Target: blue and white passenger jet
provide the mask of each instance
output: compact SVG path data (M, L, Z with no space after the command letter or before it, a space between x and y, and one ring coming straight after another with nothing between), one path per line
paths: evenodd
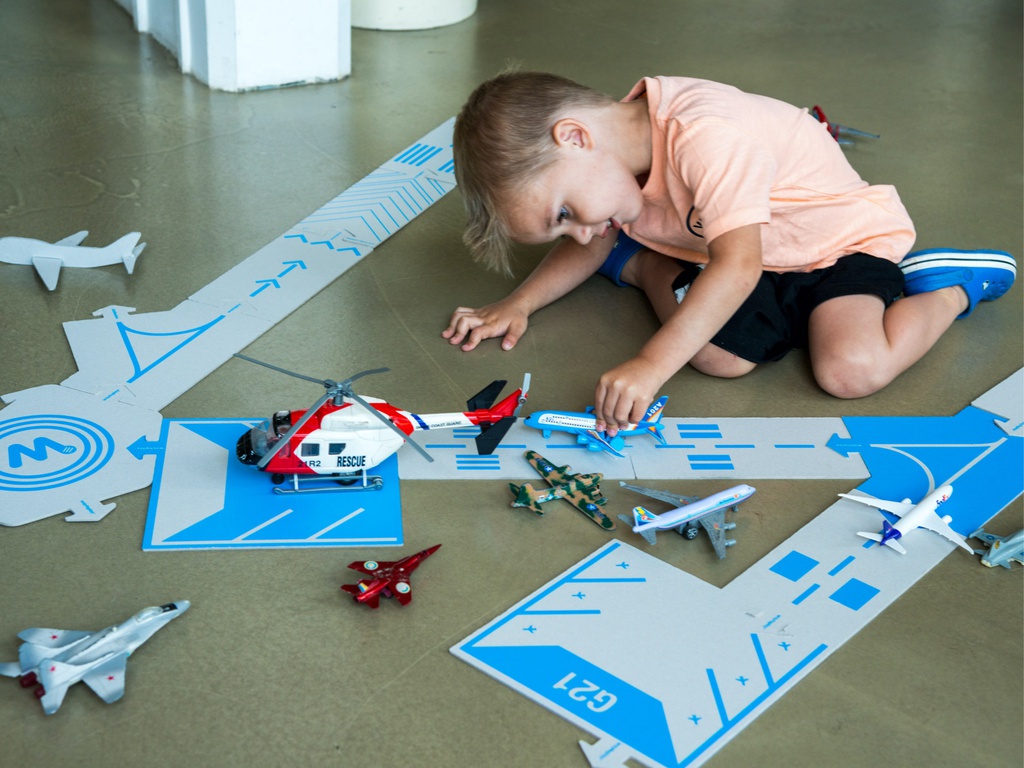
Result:
M639 423L619 431L614 437L610 437L604 432L597 432L596 427L596 418L593 414L593 407L588 407L585 412L549 411L534 412L523 421L526 426L540 430L544 438L549 438L553 431L566 432L575 436L577 443L592 451L605 451L619 458L623 458L621 451L625 446L625 437L649 434L662 445L667 441L662 434L663 427L661 420L668 397L663 396L650 406Z

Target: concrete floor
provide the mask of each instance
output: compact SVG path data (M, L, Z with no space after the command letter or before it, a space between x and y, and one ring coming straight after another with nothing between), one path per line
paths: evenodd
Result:
M133 31L129 18L110 0L7 0L0 8L0 234L55 240L83 228L97 244L138 229L149 244L132 278L119 267L64 271L58 290L48 293L30 268L0 264L0 393L62 381L76 369L60 324L114 303L153 312L176 305L454 113L474 85L513 59L622 95L644 74L683 74L720 80L801 105L821 104L838 121L883 134L848 151L866 180L895 184L918 226L918 247L995 248L1022 256L1022 21L1019 1L923 3L913 0L700 0L635 3L482 0L476 16L449 28L405 33L353 31L353 75L344 82L238 95L213 92L179 71L167 51ZM394 549L150 554L140 550L149 490L118 498L117 509L98 525L68 525L57 517L0 532L0 660L12 659L24 627L101 628L151 604L189 598L193 609L132 658L125 700L109 707L79 685L51 719L12 681L0 685L0 763L13 766L94 765L581 766L580 730L449 655L447 648L601 545L609 535L567 510L540 519L510 511L504 482L403 482L406 552L443 541L445 548L418 572L416 601L403 611L389 602L374 613L341 598L346 562L366 556L389 558ZM710 766L1020 766L1024 760L1022 571L989 570L956 551L710 760ZM491 378L535 377L529 409L585 407L599 374L630 355L656 326L641 296L597 278L535 317L525 341L508 354L492 343L465 355L438 337L452 308L500 298L514 283L474 266L461 244L462 206L454 191L246 350L286 368L335 377L384 364L393 372L374 381L375 394L422 411L446 411ZM924 360L875 397L843 403L817 390L801 352L738 381L716 381L685 369L666 385L671 416L952 415L1022 366L1022 290L1019 282L1007 296L957 323ZM659 557L723 586L849 488L849 482L760 482L740 542L725 562L659 546ZM309 386L233 360L163 410L165 417L241 417L308 405ZM1023 527L1020 499L987 527L1000 534ZM523 248L520 278L544 249ZM679 488L696 494L716 486L709 481ZM670 647L672 638L651 638L651 648ZM609 488L612 505L629 503Z

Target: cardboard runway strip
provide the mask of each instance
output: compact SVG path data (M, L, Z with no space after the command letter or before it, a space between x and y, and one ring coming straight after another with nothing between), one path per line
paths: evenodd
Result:
M79 371L61 383L3 395L8 406L0 412L0 525L17 526L70 511L69 522L102 520L115 506L105 500L151 485L162 409L330 283L455 186L451 147L452 118L430 132L270 243L171 310L136 315L134 308L110 306L95 311L96 319L64 323Z

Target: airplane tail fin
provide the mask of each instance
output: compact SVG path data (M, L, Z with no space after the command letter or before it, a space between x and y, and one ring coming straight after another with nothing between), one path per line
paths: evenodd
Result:
M649 407L642 420L642 422L651 435L661 444L665 444L666 440L662 433L663 425L661 422L668 396L662 396Z
M481 429L475 440L479 455L488 455L492 453L516 420L520 410L527 398L531 374L527 373L524 377L523 386L505 398L495 407L491 407L494 401L507 382L503 380L497 380L466 402L470 411L490 410L488 421L481 421Z
M353 595L353 599L358 602L362 602L368 605L372 608L379 608L379 593L375 593L367 597L363 597L366 591L364 582L361 581L356 584L346 584L341 586L341 589Z
M634 524L639 525L656 521L658 516L642 506L637 506L633 508Z
M514 507L522 507L530 509L539 515L543 515L544 512L541 506L533 497L534 489L528 482L521 485L517 485L513 483L509 483L509 488L515 497L511 505Z
M133 273L135 262L137 258L145 247L145 243L137 243L141 237L141 233L137 232L130 232L104 248L103 250L119 257L125 265L126 269L129 274Z
M0 663L0 675L11 677L21 677L22 671L20 664L16 662L9 662L7 663Z
M467 408L470 411L483 410L489 409L507 383L507 380L495 380L467 401Z
M123 260L128 274L133 274L135 264L137 259L145 248L147 243L142 243L133 248L129 254L124 255Z
M868 532L858 532L857 535L884 545L889 547L902 554L906 554L906 549L893 538L886 539L883 534ZM884 525L891 527L886 520Z
M67 692L69 685L69 681L73 680L76 672L75 667L56 660L49 660L40 665L39 682L43 690L40 700L46 714L54 714L60 706Z
M652 523L658 519L658 515L651 512L642 506L636 506L633 510L633 530L642 536L648 544L653 545L656 543L656 530L652 528L638 531L636 529L642 525Z

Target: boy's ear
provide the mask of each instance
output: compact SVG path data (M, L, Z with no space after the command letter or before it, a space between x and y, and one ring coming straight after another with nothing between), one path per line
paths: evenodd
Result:
M562 118L556 122L552 128L552 135L555 142L558 146L568 146L580 148L590 148L593 144L593 137L587 125L574 118Z

